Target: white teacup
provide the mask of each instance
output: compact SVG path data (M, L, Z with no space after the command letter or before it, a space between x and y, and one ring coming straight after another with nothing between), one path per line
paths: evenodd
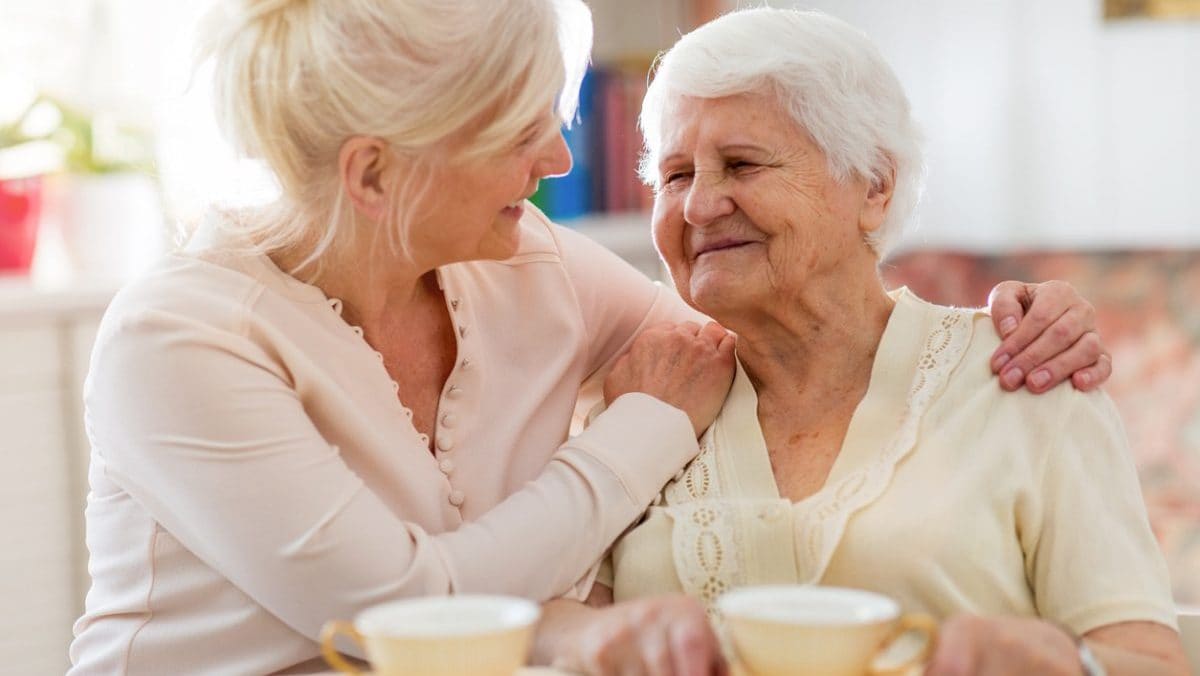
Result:
M463 595L402 600L372 607L357 615L353 623L337 620L327 623L321 633L322 654L331 666L344 673L361 673L335 650L334 640L338 634L344 634L363 647L375 676L395 676L419 674L423 676L510 676L527 662L540 607L530 601L512 597Z
M717 607L724 616L738 668L753 676L862 676L868 674L899 674L926 661L937 634L936 621L925 615L901 615L898 604L888 597L865 591L833 587L781 585L740 588L718 598ZM924 643L920 648L893 659L893 642L909 631L924 634Z

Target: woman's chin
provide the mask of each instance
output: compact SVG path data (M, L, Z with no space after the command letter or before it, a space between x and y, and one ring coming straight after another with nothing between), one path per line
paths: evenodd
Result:
M689 284L689 303L698 310L711 317L720 321L718 314L724 314L736 309L745 307L752 297L745 285L746 277L723 271L719 273L715 272L692 278Z
M502 260L510 258L518 253L520 245L520 228L515 228L510 232L497 233L486 241L480 248L480 258L495 260Z

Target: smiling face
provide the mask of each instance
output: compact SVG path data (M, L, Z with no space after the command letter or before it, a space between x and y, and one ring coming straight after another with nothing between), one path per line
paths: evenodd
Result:
M433 166L434 177L409 230L409 246L414 258L430 267L458 261L508 258L516 253L519 242L518 222L524 213L524 201L535 192L541 178L566 174L571 166L571 157L560 130L558 118L549 109L545 115L533 121L505 147L484 157L469 157L447 161ZM447 155L454 157L469 147L469 133L448 142Z
M877 288L875 255L863 237L880 226L891 190L876 190L864 179L836 180L829 172L824 154L769 94L742 94L712 99L677 96L665 107L658 170L659 189L653 215L654 241L682 298L694 307L722 322L742 313L766 310L781 301L819 292L823 285L844 285L868 281Z

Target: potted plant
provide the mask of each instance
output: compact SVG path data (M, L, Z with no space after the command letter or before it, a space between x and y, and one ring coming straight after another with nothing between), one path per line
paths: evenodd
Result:
M10 144L56 149L59 169L51 180L44 185L47 217L58 225L65 254L72 271L80 274L119 277L133 271L161 248L164 237L163 218L157 183L153 176L153 150L149 134L135 126L122 123L115 115L102 111L88 112L53 97L41 96L35 100L15 122L7 127Z
M27 112L13 121L0 126L0 274L29 273L37 243L43 199L43 176L61 166L61 149L46 140L40 140L27 129Z

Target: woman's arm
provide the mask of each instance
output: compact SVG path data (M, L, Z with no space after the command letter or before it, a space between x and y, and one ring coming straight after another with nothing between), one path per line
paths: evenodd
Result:
M1094 653L1104 665L1110 676L1130 676L1146 674L1170 674L1185 676L1190 672L1187 659L1178 633L1163 625L1151 622L1122 622L1097 628L1086 633L1083 637Z
M103 335L93 361L86 406L89 432L101 470L190 551L287 624L313 639L328 618L351 616L368 605L402 597L465 592L505 593L545 599L566 591L657 494L663 483L697 451L693 423L685 413L641 393L622 397L585 432L562 446L539 477L477 520L448 533L428 533L412 515L394 512L403 495L385 501L364 484L310 420L302 400L280 363L249 338L158 311L124 319L114 333ZM422 467L415 466L413 484L423 482Z
M678 676L709 676L726 673L726 666L721 655L719 644L700 603L684 595L661 596L611 605L611 589L597 584L586 604L560 599L544 604L542 618L538 625L533 657L533 664L551 665L592 676L659 674Z
M1001 676L1011 674L1037 674L1047 676L1078 676L1084 672L1078 645L1069 633L1059 626L1039 618L977 617L964 615L952 618L943 624L935 652L926 671L927 676ZM1085 642L1110 676L1186 676L1189 670L1178 635L1168 627L1150 622L1121 622L1097 628L1084 634Z
M673 289L653 282L614 253L577 232L545 222L557 243L569 285L573 290L588 337L585 377L580 387L579 403L576 409L576 423L581 428L589 411L602 400L604 380L616 362L641 332L667 322L692 322L703 324L711 320L685 304Z
M1115 407L1103 392L1080 393L1067 390L1048 395L1054 416L1039 416L1039 434L1024 443L1040 443L1038 479L1014 505L1017 533L1025 559L1026 576L1034 592L1034 604L1044 619L958 616L945 623L929 674L1002 673L1081 674L1079 649L1069 632L1080 634L1110 674L1187 674L1186 660L1179 636L1173 627L1175 616L1166 567L1148 523L1135 468Z
M1096 329L1094 307L1068 283L1054 280L1041 283L1001 282L989 294L989 307L997 333L1004 339L992 356L991 367L1005 389L1014 390L1024 387L1035 393L1043 393L1070 378L1077 390L1091 390L1103 384L1111 376L1111 358ZM599 399L598 387L609 369L639 331L662 322L709 321L702 314L686 305L674 290L657 285L608 250L577 232L548 225L558 242L563 260L576 292L592 340L589 362L593 367L584 388L584 412Z

